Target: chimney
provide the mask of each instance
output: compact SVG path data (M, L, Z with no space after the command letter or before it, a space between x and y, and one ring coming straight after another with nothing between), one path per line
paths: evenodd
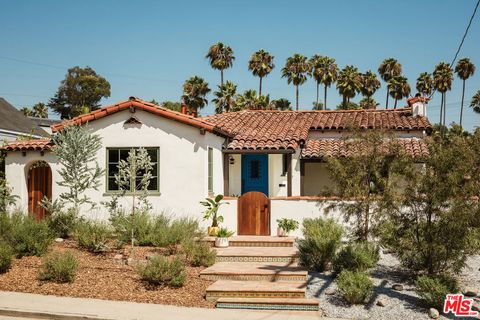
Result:
M407 100L408 104L408 106L412 108L412 112L413 116L418 116L427 117L427 112L426 107L430 98L426 97L422 97L420 93L416 93L415 97L410 98Z

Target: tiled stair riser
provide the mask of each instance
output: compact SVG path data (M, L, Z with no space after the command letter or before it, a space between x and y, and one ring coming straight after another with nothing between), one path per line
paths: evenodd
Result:
M267 274L263 275L251 275L229 274L201 274L199 278L211 281L222 280L228 280L251 281L296 281L294 282L301 281L306 281L308 277L301 275L271 275Z
M215 301L220 298L305 298L305 292L246 292L224 291L207 291L206 296L206 301Z
M247 242L231 241L229 245L233 247L293 247L293 242Z
M231 303L217 303L215 308L232 309L242 309L265 310L278 310L301 311L319 311L319 305L299 305L277 304L279 305L273 304L253 304Z
M299 259L296 257L270 257L240 256L217 256L216 258L216 262L267 262L265 263L273 262L294 263L298 263Z

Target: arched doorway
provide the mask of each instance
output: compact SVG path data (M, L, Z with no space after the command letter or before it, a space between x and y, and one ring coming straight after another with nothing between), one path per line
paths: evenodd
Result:
M52 196L52 174L50 166L44 161L37 161L30 166L28 170L28 177L27 181L28 187L28 212L35 217L36 220L42 220L45 216L45 209L40 206L40 203L43 198L46 197L51 200Z

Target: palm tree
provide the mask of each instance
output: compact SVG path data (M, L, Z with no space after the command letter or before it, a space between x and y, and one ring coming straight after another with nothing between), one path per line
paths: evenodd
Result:
M207 59L209 59L210 64L213 69L220 70L221 76L221 85L225 84L224 83L224 75L223 73L225 69L229 68L233 65L233 61L235 58L233 55L233 50L229 47L220 42L218 42L210 47L206 56Z
M362 109L376 109L379 104L374 98L370 97L364 97L359 103L359 107Z
M183 91L182 100L189 108L193 108L195 112L199 109L201 109L208 104L208 99L207 101L206 96L210 91L208 84L203 78L197 76L193 76L184 82L183 87Z
M342 107L347 109L350 103L350 99L354 97L360 91L362 84L361 80L361 76L356 67L348 65L342 69L339 74L337 82L337 89L343 97Z
M32 116L33 114L33 113L31 109L27 107L24 107L19 110L26 116Z
M291 102L289 100L284 98L279 98L281 99L273 100L272 103L273 105L276 110L292 110L291 106Z
M474 74L476 69L474 64L467 58L464 58L459 60L455 68L455 72L459 78L463 81L462 92L461 108L460 115L460 126L462 126L463 112L464 103L465 85L466 80Z
M480 90L478 90L472 98L470 105L474 112L479 113L480 113Z
M309 62L308 62L306 57L300 54L294 54L293 56L288 58L284 67L282 70L282 77L287 78L288 84L292 83L296 88L296 110L300 109L299 108L299 86L303 84L307 79L306 75L310 72L311 67Z
M254 76L258 76L260 78L259 91L259 96L262 96L262 79L268 75L272 71L275 66L273 62L274 56L270 55L271 54L266 51L262 49L253 54L249 61L248 68Z
M334 59L326 56L315 55L310 59L310 63L312 68L312 72L311 74L317 83L316 102L315 106L319 106L319 85L320 83L324 85L324 100L323 109L327 109L327 87L329 87L336 82L338 75L338 67Z
M421 93L424 97L427 96L431 95L433 90L433 81L431 76L432 75L426 72L422 72L417 79L416 86L417 91Z
M445 126L446 108L446 92L450 90L452 85L453 79L453 71L450 66L450 65L444 62L440 62L435 68L433 75L433 84L435 89L441 93L441 99L440 122L440 127Z
M361 75L361 85L360 90L362 94L366 99L364 99L364 105L368 106L368 109L371 109L372 106L376 106L373 109L378 105L375 100L371 98L380 87L381 85L380 81L377 78L376 74L374 73L370 70L368 70L368 71Z
M392 58L388 58L383 61L380 65L378 69L381 78L387 83L394 77L399 76L402 72L402 67L401 65L396 59ZM386 109L388 109L389 91L388 85L387 87Z
M215 110L217 114L224 112L229 112L234 107L236 94L237 85L229 81L225 81L227 82L223 85L218 86L219 90L214 92L216 98L212 100L216 106Z
M397 76L390 79L387 85L388 86L391 97L395 99L394 109L396 109L398 100L400 100L409 96L411 91L411 88L406 77L402 76Z
M258 101L258 97L256 91L251 89L252 90L245 90L243 94L237 95L235 109L235 111L244 110L253 110L257 109Z
M48 109L46 105L44 103L40 102L39 102L32 107L34 116L40 118L48 118Z
M258 96L255 109L258 110L262 110L273 109L274 107L273 103L270 100L270 95L266 94L268 95Z

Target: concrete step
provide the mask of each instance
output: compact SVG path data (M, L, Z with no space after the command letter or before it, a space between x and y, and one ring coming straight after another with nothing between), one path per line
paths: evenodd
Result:
M267 310L282 310L305 311L319 311L319 301L314 299L296 298L292 299L286 298L219 298L216 302L216 308L229 309L244 309Z
M273 282L265 281L242 281L222 280L218 280L206 289L206 299L210 301L215 301L221 298L277 298L300 299L305 298L306 282L302 281L295 282L291 281L286 282L280 281Z
M234 262L218 262L212 266L201 271L200 276L202 279L211 280L232 280L255 281L306 281L308 272L303 268L294 263L282 263L276 262L266 263L250 262L252 263Z
M217 254L216 262L270 262L293 263L298 263L298 250L293 247L229 247L227 248L216 248Z
M285 237L263 236L234 236L229 238L229 243L230 247L293 247L295 242L295 237ZM210 242L213 245L216 237L207 237L202 240Z

